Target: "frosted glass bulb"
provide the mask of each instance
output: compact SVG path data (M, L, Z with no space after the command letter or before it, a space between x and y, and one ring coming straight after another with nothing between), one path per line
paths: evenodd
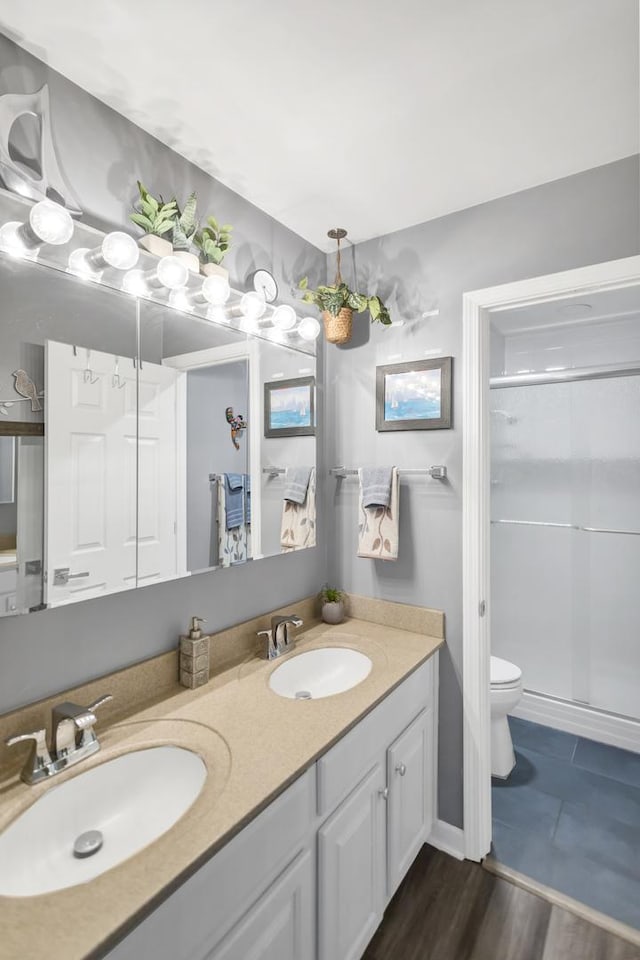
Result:
M185 289L181 287L176 289L171 290L168 300L170 306L181 311L188 312L193 312L193 306L190 302Z
M298 333L301 338L307 341L312 341L318 338L321 329L319 321L315 317L309 316L302 319L298 328Z
M25 243L22 234L22 230L23 224L18 221L9 221L0 228L0 247L9 253L17 256L21 256L25 254L29 248Z
M272 321L275 326L282 330L290 330L297 324L297 316L294 309L288 305L280 305L275 309L272 317Z
M188 269L183 262L173 256L166 256L159 261L156 271L156 275L159 282L165 287L170 290L175 290L185 286L187 283L189 274Z
M126 273L123 279L122 286L123 291L134 296L145 296L148 292L144 271L137 268Z
M101 248L102 257L108 266L123 270L129 270L136 266L140 252L136 241L129 235L121 231L115 231L108 234L104 239Z
M213 275L208 277L203 281L202 290L202 294L209 303L215 306L221 306L225 304L229 298L231 292L229 283L225 277L218 275Z
M243 315L250 321L256 321L265 314L266 307L266 303L263 297L256 292L251 291L244 294L240 301L240 309Z
M208 307L206 316L209 321L221 324L229 324L229 318L223 306L213 304Z
M31 209L29 215L29 225L36 238L42 242L54 245L61 245L67 243L72 237L74 228L73 221L68 211L60 205L49 200L44 200L35 204Z
M85 276L89 276L95 273L93 266L89 258L91 252L89 248L82 247L73 250L68 259L68 267L71 272Z

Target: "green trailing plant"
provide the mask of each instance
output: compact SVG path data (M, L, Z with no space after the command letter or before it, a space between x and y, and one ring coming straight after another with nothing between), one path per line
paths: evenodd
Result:
M220 264L226 255L232 243L231 235L233 228L230 224L219 225L215 217L209 215L206 225L196 233L194 241L199 250L202 262Z
M341 278L333 285L320 285L314 289L308 289L308 278L304 277L298 284L298 288L304 292L303 298L305 302L314 304L321 311L326 311L337 317L341 309L348 308L359 313L368 311L372 322L379 322L387 327L392 322L388 309L378 295L369 296L353 291L349 287Z
M142 228L146 233L162 237L172 230L174 221L178 214L177 201L173 200L166 202L160 197L156 200L141 182L137 181L139 199L133 213L130 216L131 221Z
M326 586L320 592L319 597L322 604L327 603L338 603L342 602L346 599L346 595L344 592L337 588Z
M175 251L189 251L198 227L197 214L197 197L195 192L192 192L188 198L182 210L177 208L172 230L172 244Z

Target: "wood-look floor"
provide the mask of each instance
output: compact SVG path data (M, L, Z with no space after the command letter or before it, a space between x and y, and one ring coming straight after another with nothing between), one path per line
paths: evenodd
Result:
M387 909L383 922L369 945L363 960L640 960L640 949L545 900L485 871L479 864L457 860L425 845Z

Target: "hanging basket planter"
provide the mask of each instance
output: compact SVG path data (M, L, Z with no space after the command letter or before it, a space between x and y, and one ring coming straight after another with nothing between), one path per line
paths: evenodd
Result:
M346 307L342 307L336 316L327 310L323 311L322 315L324 323L325 337L327 342L338 345L346 343L350 341L352 335L353 321L353 309Z
M328 236L337 241L337 267L334 285L321 285L314 289L309 289L307 277L299 281L298 288L303 291L303 300L307 303L312 303L321 311L324 323L325 337L327 342L338 345L346 344L351 340L353 325L353 312L369 312L372 322L378 322L387 327L392 322L387 308L378 295L369 296L353 291L344 281L341 274L341 255L340 242L347 236L347 231L342 228L336 228L328 231Z

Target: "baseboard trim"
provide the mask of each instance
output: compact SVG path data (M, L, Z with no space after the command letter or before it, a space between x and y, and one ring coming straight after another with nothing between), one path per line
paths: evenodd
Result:
M452 856L459 860L464 859L464 831L460 828L438 819L434 823L430 834L427 839L427 843L439 850Z
M516 885L529 892L542 898L555 905L636 946L640 946L640 931L558 891L534 880L515 870L496 861L492 856L487 856L482 863L483 867L489 872Z
M548 726L589 739L635 752L640 754L640 722L627 718L596 710L590 707L557 699L536 693L525 691L519 704L513 712L513 716Z

